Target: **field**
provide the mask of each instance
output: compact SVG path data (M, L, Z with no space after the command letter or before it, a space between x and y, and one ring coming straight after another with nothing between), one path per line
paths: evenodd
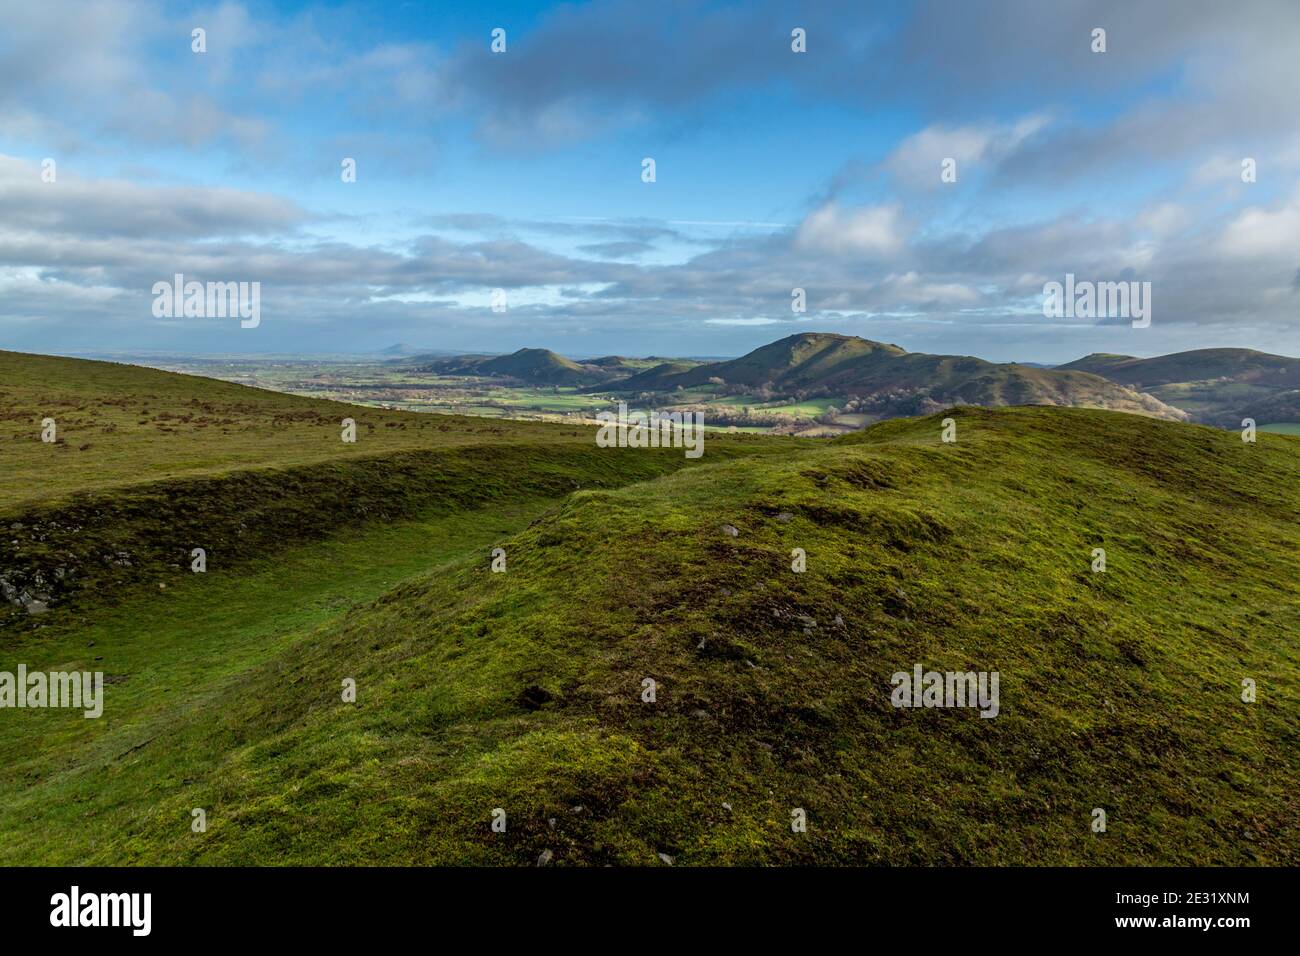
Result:
M551 864L1293 864L1300 862L1300 647L1299 439L1266 433L1252 446L1233 433L1119 413L1061 408L950 409L936 416L888 421L835 440L713 435L696 463L675 450L599 449L585 425L499 421L348 406L149 370L5 354L1 576L12 590L48 587L47 608L11 606L0 633L0 670L103 670L107 689L102 719L66 710L0 710L0 863ZM891 675L914 666L1000 672L1000 714L891 707ZM40 419L67 421L67 450L39 442ZM336 417L349 413L364 427L355 447L340 442ZM198 541L209 547L207 571L193 574L187 554ZM941 418L956 418L957 442L940 442ZM1090 828L1097 807L1109 816L1105 834ZM492 548L504 549L505 571L491 571Z

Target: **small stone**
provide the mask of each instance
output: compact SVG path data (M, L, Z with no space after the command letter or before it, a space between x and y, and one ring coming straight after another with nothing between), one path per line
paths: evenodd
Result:
M670 866L674 865L674 857L660 851L657 855L664 863Z
M536 864L539 867L548 865L551 861L553 857L553 851L549 848L545 848L538 857Z
M26 605L26 609L29 614L35 615L44 613L49 609L45 602L33 600Z
M781 512L776 516L776 520L782 523L787 523L792 520L793 516L791 512Z
M731 804L728 802L723 802L722 804L723 808L729 812L733 809Z
M551 829L555 829L556 824L557 822L556 818L548 818L548 825Z
M734 526L730 524L722 524L721 529L724 533L732 537L737 537L739 533L738 529Z

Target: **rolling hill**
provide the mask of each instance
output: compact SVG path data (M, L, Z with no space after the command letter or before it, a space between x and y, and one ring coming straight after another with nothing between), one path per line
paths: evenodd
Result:
M1095 353L1057 368L1066 371L1074 370L1097 374L1117 383L1147 392L1168 403L1188 412L1194 420L1231 428L1239 427L1243 417L1256 417L1259 422L1300 420L1296 418L1258 418L1259 415L1294 414L1295 399L1279 399L1282 394L1300 389L1300 359L1243 349L1220 348L1196 350L1143 359L1120 355Z
M1260 434L1257 444L1205 427L1081 408L954 408L930 417L890 420L832 442L720 435L697 463L659 450L596 448L593 429L422 416L310 401L129 367L6 354L3 427L5 464L52 474L57 495L8 486L0 566L29 568L68 554L95 584L62 591L46 613L0 622L0 668L104 670L104 717L53 709L0 712L0 864L749 864L1300 864L1300 502L1300 439ZM892 707L890 676L916 667L1000 674L1000 712ZM48 466L61 452L30 438L53 403L95 439L69 477ZM371 452L339 449L334 418L342 407L375 426ZM206 400L233 424L159 432L157 421ZM208 534L220 536L206 574L191 573L178 554ZM119 434L135 443L129 464L90 453ZM191 830L192 809L205 809L207 831ZM491 571L491 549L504 549L505 572ZM1092 832L1096 808L1107 812L1106 832ZM957 440L940 440L949 417Z
M547 349L524 348L510 354L494 356L462 356L434 361L422 366L420 370L446 375L496 376L516 380L522 383L540 385L587 385L608 380L618 375L622 366L581 364Z
M409 413L281 394L258 388L118 363L0 352L0 524L8 530L0 539L0 624L26 621L25 610L55 613L66 604L109 603L144 580L156 587L189 566L191 548L202 546L226 566L260 558L282 546L320 538L341 528L412 517L440 503L463 510L514 497L544 498L579 488L639 480L683 465L680 451L645 453L595 448L590 430L505 420ZM723 456L757 447L745 436L715 436L709 453ZM343 419L355 422L355 442L343 441ZM53 442L42 441L45 420L54 421Z
M488 376L510 379L523 384L582 386L602 385L626 378L657 366L665 360L651 357L638 359L619 356L602 356L579 362L547 349L524 348L510 354L493 356L468 355L425 362L416 360L422 367L418 369L443 375ZM686 369L701 364L697 359L669 360Z
M972 357L910 353L898 347L856 337L823 333L801 333L764 346L736 359L682 370L665 364L610 386L626 392L690 389L713 383L777 395L803 398L827 396L852 400L855 407L879 417L928 413L954 403L991 407L1023 404L1105 408L1179 420L1187 418L1180 410L1101 377L1082 371L1062 371L1012 364L996 364Z

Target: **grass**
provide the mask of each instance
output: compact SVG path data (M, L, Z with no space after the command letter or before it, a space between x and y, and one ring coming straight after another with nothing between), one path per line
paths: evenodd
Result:
M239 684L242 674L288 650L317 628L372 600L407 577L455 558L486 560L491 546L539 515L551 502L545 499L522 499L493 507L491 514L469 510L344 531L320 542L290 548L233 572L217 570L173 578L167 590L145 593L90 617L78 616L15 641L3 651L7 670L19 659L36 669L104 670L113 704L110 721L68 720L65 711L24 711L25 720L0 720L0 788L10 797L23 790L24 798L4 801L0 814L0 861L30 864L43 858L37 846L52 829L67 841L57 852L63 860L86 859L95 843L111 839L117 815L86 807L81 792L84 774L49 771L51 756L74 754L87 765L101 764L106 772L96 775L96 804L103 807L135 806L148 815L148 795L190 775L204 772L173 732L175 720L214 713L205 707ZM28 825L32 813L44 818L34 831Z
M0 352L0 515L22 505L55 502L73 493L110 490L167 479L221 475L235 470L270 467L289 468L332 460L419 449L526 442L536 445L591 443L591 433L580 429L559 429L531 423L425 416L292 396L234 384L117 364ZM349 445L342 440L341 421L350 417L357 423L357 441ZM50 417L57 423L56 444L41 441L42 421Z
M31 667L99 667L128 679L111 685L102 720L56 710L4 721L0 861L10 863L255 863L530 864L547 848L557 865L677 864L1293 864L1300 862L1300 647L1299 443L1267 434L1250 446L1235 434L1116 413L1056 408L960 409L927 418L888 421L826 444L751 438L688 469L638 464L651 456L609 459L625 480L562 494L545 478L528 495L469 497L474 471L454 481L440 513L336 532L218 574L55 621L6 648L1 668L20 658ZM890 674L916 665L1001 672L1001 714L992 721L966 710L897 710L890 705ZM491 542L507 550L507 573L491 573L484 550ZM518 480L551 459L536 457L504 469ZM941 417L957 419L958 442L940 443ZM191 808L207 809L208 832L190 832ZM1108 832L1091 833L1092 808L1107 809ZM358 681L356 705L339 699L344 676ZM1258 682L1258 701L1241 701L1242 678ZM791 832L792 809L807 812L808 832ZM807 572L791 571L791 549L806 550ZM1106 573L1090 570L1095 547L1107 549ZM491 832L494 808L506 810L507 832ZM646 677L658 683L655 703L641 700ZM378 554L392 564L358 571Z
M0 594L0 625L33 626L22 607L34 600L54 607L108 605L145 580L152 586L185 572L196 547L226 569L289 544L321 537L343 526L411 518L433 505L462 510L522 496L555 497L584 487L621 485L692 464L680 450L599 449L594 429L366 409L130 366L0 352L0 366L9 373L0 396L0 450L5 468L0 483ZM713 435L708 445L711 457L779 453L781 445L738 435ZM40 441L40 421L47 413L58 422L58 443ZM358 435L355 445L341 441L338 421L355 418Z

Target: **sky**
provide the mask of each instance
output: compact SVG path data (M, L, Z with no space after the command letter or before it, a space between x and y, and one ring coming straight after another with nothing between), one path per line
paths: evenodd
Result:
M35 352L370 353L390 346L492 352L544 346L568 355L732 356L796 332L825 331L1000 361L1064 362L1094 351L1148 356L1193 348L1244 347L1300 356L1300 3L1288 0L818 2L368 3L163 3L0 0L0 348ZM260 283L260 320L254 328L228 317L158 314L155 285L180 273L187 281ZM1127 316L1046 318L1045 283L1150 282L1150 325L1136 328Z

